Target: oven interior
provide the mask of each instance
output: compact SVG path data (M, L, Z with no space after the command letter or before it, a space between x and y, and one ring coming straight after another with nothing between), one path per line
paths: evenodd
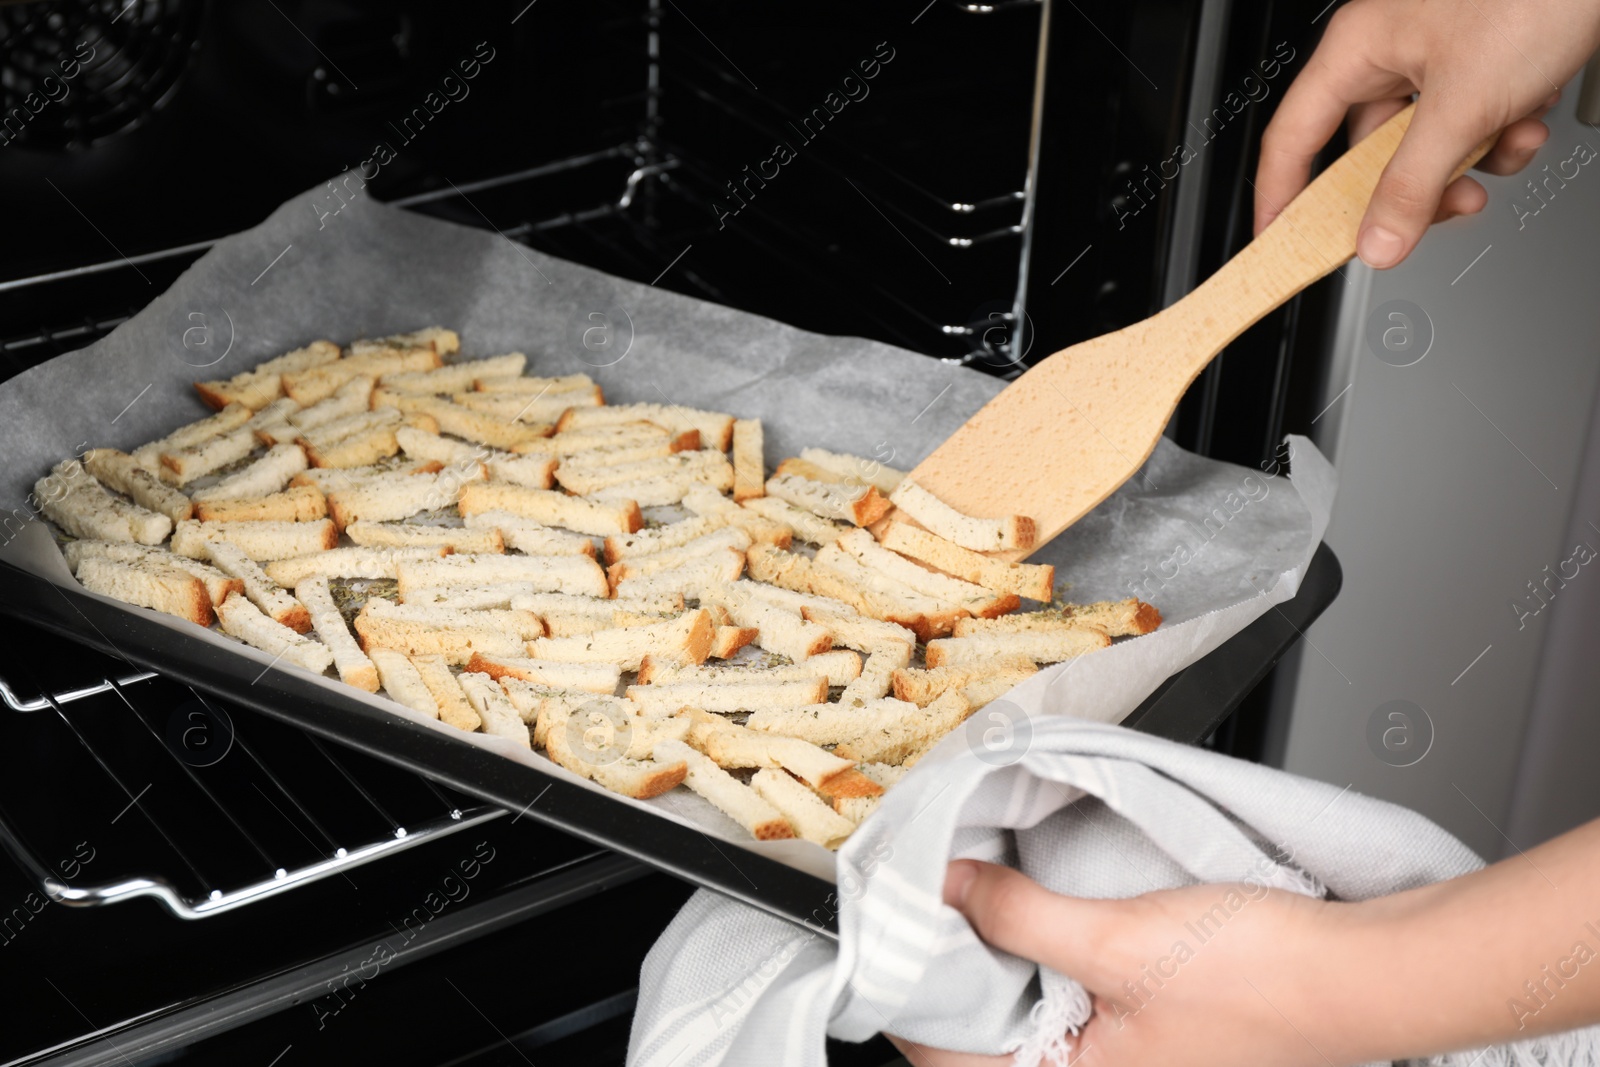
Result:
M351 195L374 196L613 273L831 334L868 336L1008 378L1064 345L1146 317L1239 247L1248 231L1247 165L1275 94L1225 117L1179 184L1148 181L1187 133L1197 91L1220 97L1285 40L1303 57L1311 29L1267 0L1097 2L916 0L866 7L828 0L747 5L717 0L521 0L467 6L369 0L43 0L0 5L0 186L14 205L0 281L0 379L99 338L149 302L221 236L256 223L291 194L324 182L329 216ZM0 870L0 946L22 965L2 969L15 1024L0 1034L0 1063L302 1062L377 1052L425 1064L621 1063L640 959L690 888L625 858L139 669L8 620L0 625L0 839L15 863ZM1317 290L1246 334L1190 393L1173 427L1185 447L1255 465L1286 430L1305 429L1330 298ZM1269 710L1254 696L1207 743L1258 756ZM884 1041L830 1048L831 1063L882 1064L896 1058Z

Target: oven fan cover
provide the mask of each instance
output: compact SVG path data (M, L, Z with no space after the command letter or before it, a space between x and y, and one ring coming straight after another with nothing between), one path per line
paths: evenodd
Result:
M203 0L54 0L0 6L0 142L40 148L79 147L133 128L169 100L182 79L198 46Z

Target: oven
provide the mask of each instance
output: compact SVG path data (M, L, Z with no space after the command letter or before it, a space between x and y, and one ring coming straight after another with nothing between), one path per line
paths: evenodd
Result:
M703 0L518 0L472 5L364 0L45 0L0 5L0 190L12 208L0 272L0 376L95 341L150 301L222 235L254 224L294 193L325 182L320 213L368 195L613 273L831 334L866 336L1007 378L1067 344L1140 320L1184 293L1248 239L1252 146L1319 27L1271 0L917 1L867 6L812 0L753 5ZM9 618L0 628L0 943L9 1026L0 1029L0 1063L305 1062L360 1055L422 1064L621 1063L641 958L692 888L631 858ZM1195 384L1169 431L1186 448L1255 467L1314 420L1336 297L1318 285L1243 335ZM1304 595L1159 691L1130 724L1259 759L1277 726L1265 675L1338 586L1337 563L1323 550ZM884 1041L831 1048L833 1063L884 1064L896 1058Z

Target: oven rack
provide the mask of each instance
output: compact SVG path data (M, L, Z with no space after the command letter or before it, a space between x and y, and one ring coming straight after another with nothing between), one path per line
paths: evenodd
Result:
M642 18L648 32L649 76L635 133L625 140L516 171L450 185L434 175L432 188L390 200L394 205L440 214L479 228L486 222L515 241L642 281L653 281L691 244L720 238L712 207L729 175L723 148L695 127L695 117L712 114L746 139L769 140L798 117L793 105L753 92L709 52L684 17L655 0ZM958 189L966 180L938 172L913 176L902 160L828 137L804 147L806 163L838 188L831 194L860 198L849 205L868 224L879 227L878 214L905 234L906 246L884 228L881 243L923 270L921 255L941 273L963 280L954 291L907 282L900 271L866 268L848 248L821 249L803 221L770 211L742 214L733 239L786 272L793 283L848 311L824 332L864 332L918 351L1009 372L1018 369L983 347L996 317L1014 323L1024 308L1041 110L1042 65L1035 77L1029 138L983 149L1014 157L1015 173L981 181L988 189ZM67 307L90 307L102 313L0 344L7 363L81 347L114 328L133 309L98 292ZM202 241L0 283L0 295L19 295L52 281L75 286L130 267L176 272L215 242ZM784 318L781 308L753 306L761 297L738 288L749 280L719 278L691 261L677 265L661 283L705 298ZM1048 0L1026 0L990 5L945 0L940 6L962 20L1020 7L1039 10L1038 53L1045 56L1049 13ZM974 289L993 299L980 311L965 307Z
M701 191L712 171L704 162L674 146L653 162L641 162L647 151L667 148L634 141L531 168L398 198L390 204L444 217L479 229L490 225L508 238L556 256L589 264L600 258L608 272L648 282L656 278L685 247L716 236L710 199ZM731 233L768 259L799 272L809 287L859 314L864 327L905 347L969 362L982 355L973 344L952 345L951 339L978 337L984 323L944 322L883 286L877 276L858 272L846 261L822 255L806 243L802 229L774 216L754 216ZM11 365L6 376L48 358L86 346L109 333L138 310L116 304L103 313L42 328L0 341L0 358ZM204 241L45 274L0 281L0 292L38 291L53 285L98 284L137 268L176 275L216 243ZM618 161L631 161L614 183L615 197L571 206L548 216L528 210L540 198L536 187L542 180L618 166ZM679 264L659 284L720 303L736 303L720 282L695 269L693 261ZM642 215L676 206L676 217L695 220L664 233Z
M909 349L930 353L961 364L978 363L984 370L1021 371L984 344L985 331L994 325L992 315L1014 322L1011 304L974 319L940 317L945 308L922 308L885 283L882 273L861 268L850 256L819 249L804 227L777 213L747 216L724 234L712 222L716 169L709 160L683 144L662 137L651 144L635 143L635 167L626 175L620 195L548 215L531 215L528 208L540 200L539 192L524 184L571 167L597 167L623 156L626 146L522 173L480 181L461 188L467 194L490 193L467 204L449 188L390 201L467 225L484 226L484 211L496 232L545 252L645 282L655 281L715 302L747 307L760 295L727 291L741 279L716 277L687 261L674 266L668 279L659 277L691 245L730 239L752 248L769 264L783 264L811 294L825 295L838 306L850 306L861 321L857 332L871 332ZM986 243L975 240L948 246L957 257ZM668 226L644 217L646 212L672 217ZM1020 224L1007 224L1007 230L1020 232Z
M193 920L222 914L324 879L344 875L374 861L483 824L507 814L495 805L469 804L427 779L373 764L359 754L331 752L324 742L235 708L231 709L153 672L100 669L98 680L68 679L61 684L24 690L12 679L0 677L0 695L10 713L34 721L35 732L25 743L29 749L76 750L100 771L100 783L128 801L113 823L136 812L148 826L143 842L122 849L123 875L94 882L55 871L18 828L21 821L0 808L0 844L51 899L72 907L94 907L142 897L152 898L178 918ZM192 810L170 824L142 800L160 782L164 791L181 790L183 807L205 807L205 823L232 833L231 850L247 855L247 863L230 862L223 878L206 871L226 843L195 834ZM227 800L217 778L201 773L235 750L265 805ZM313 801L302 783L320 778L337 783L348 804L364 806L365 834L350 834L348 817L334 818L319 788ZM290 786L253 742L281 750L284 738L259 735L292 734L301 740L295 787ZM194 706L176 732L170 719L164 738L151 721L156 707L178 695ZM126 735L145 735L142 751L132 755L106 743L107 733L94 720L115 716ZM396 775L419 784L404 800L405 815L397 815ZM301 839L293 859L286 859L280 850L290 834ZM197 731L195 741L227 746L216 759L188 738ZM73 795L90 792L90 783L73 778ZM87 652L103 668L119 666L110 658ZM262 877L237 877L241 867L262 869ZM45 828L39 837L61 836ZM36 730L47 719L54 729Z

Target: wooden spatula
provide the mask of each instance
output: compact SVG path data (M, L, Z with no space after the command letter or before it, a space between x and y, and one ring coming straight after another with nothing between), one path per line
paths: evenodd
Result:
M914 481L962 513L987 518L1024 514L1035 519L1040 547L1089 511L1137 472L1153 449L1187 387L1215 355L1253 323L1356 255L1357 230L1381 174L1411 121L1414 105L1403 110L1348 151L1305 188L1262 233L1188 296L1143 322L1049 355L988 403L910 473ZM1487 152L1493 139L1479 146L1457 172L1463 172Z

